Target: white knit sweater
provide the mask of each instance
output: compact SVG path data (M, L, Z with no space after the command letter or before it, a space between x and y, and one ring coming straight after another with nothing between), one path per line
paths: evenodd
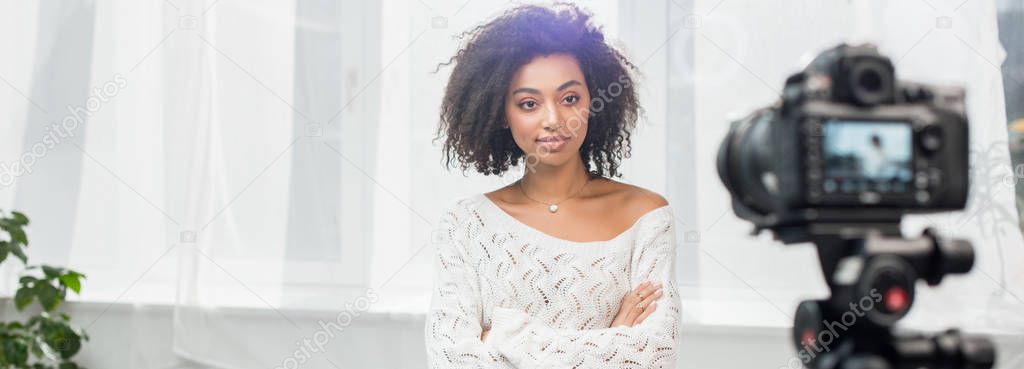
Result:
M452 201L442 215L432 239L436 247L434 296L424 327L429 368L675 368L679 342L681 310L675 275L676 238L673 212L669 204L652 210L641 217L627 230L608 241L576 242L556 238L524 224L505 212L481 193ZM645 281L662 282L664 294L658 301L655 312L637 326L609 328L624 295ZM479 339L484 328L490 330L484 343Z

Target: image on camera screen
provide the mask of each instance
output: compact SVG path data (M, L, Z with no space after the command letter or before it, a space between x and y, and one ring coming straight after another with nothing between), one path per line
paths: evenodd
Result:
M912 144L912 130L909 122L858 121L832 120L824 123L822 129L823 136L824 178L821 189L827 193L859 193L869 191L884 193L891 192L904 192L910 189L911 182Z

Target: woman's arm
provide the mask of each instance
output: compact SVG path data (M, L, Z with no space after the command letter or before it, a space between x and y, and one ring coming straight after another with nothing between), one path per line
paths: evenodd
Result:
M459 223L467 221L459 210L461 205L456 203L443 213L431 241L436 247L434 292L430 309L427 315L425 326L425 335L428 363L428 367L433 369L466 368L484 369L495 368L510 368L508 361L497 351L481 342L481 308L478 284L472 263L465 249L466 244L460 233Z
M663 296L663 292L660 283L652 283L648 281L641 284L629 292L622 298L618 312L609 327L626 326L633 326L642 322L656 310L656 300ZM481 341L485 341L490 330L484 329L480 337Z
M661 282L665 296L657 301L657 309L641 323L634 326L621 326L604 329L585 330L557 329L535 319L521 311L496 307L492 319L492 327L485 343L493 346L519 368L545 367L590 368L675 368L680 334L679 327L681 308L675 280L675 252L676 242L674 220L669 211L666 216L659 219L640 242L634 252L630 282L633 287L645 281Z

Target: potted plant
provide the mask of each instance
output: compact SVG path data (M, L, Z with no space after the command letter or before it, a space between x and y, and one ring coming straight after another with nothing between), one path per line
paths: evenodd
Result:
M23 311L35 302L38 307L25 321L0 322L0 369L19 368L44 369L71 369L83 368L70 359L81 350L82 342L89 338L80 328L71 324L68 315L56 311L65 298L68 290L79 294L84 275L73 270L45 265L29 265L24 249L29 245L24 229L29 223L29 219L20 212L10 214L0 214L0 266L12 256L22 261L25 267L18 281L18 288L12 301L19 312Z

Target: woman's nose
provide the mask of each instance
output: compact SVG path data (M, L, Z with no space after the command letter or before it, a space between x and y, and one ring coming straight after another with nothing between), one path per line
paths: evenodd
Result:
M544 122L545 122L544 127L545 129L554 130L560 128L561 123L560 118L558 112L556 108L548 104L547 113Z

